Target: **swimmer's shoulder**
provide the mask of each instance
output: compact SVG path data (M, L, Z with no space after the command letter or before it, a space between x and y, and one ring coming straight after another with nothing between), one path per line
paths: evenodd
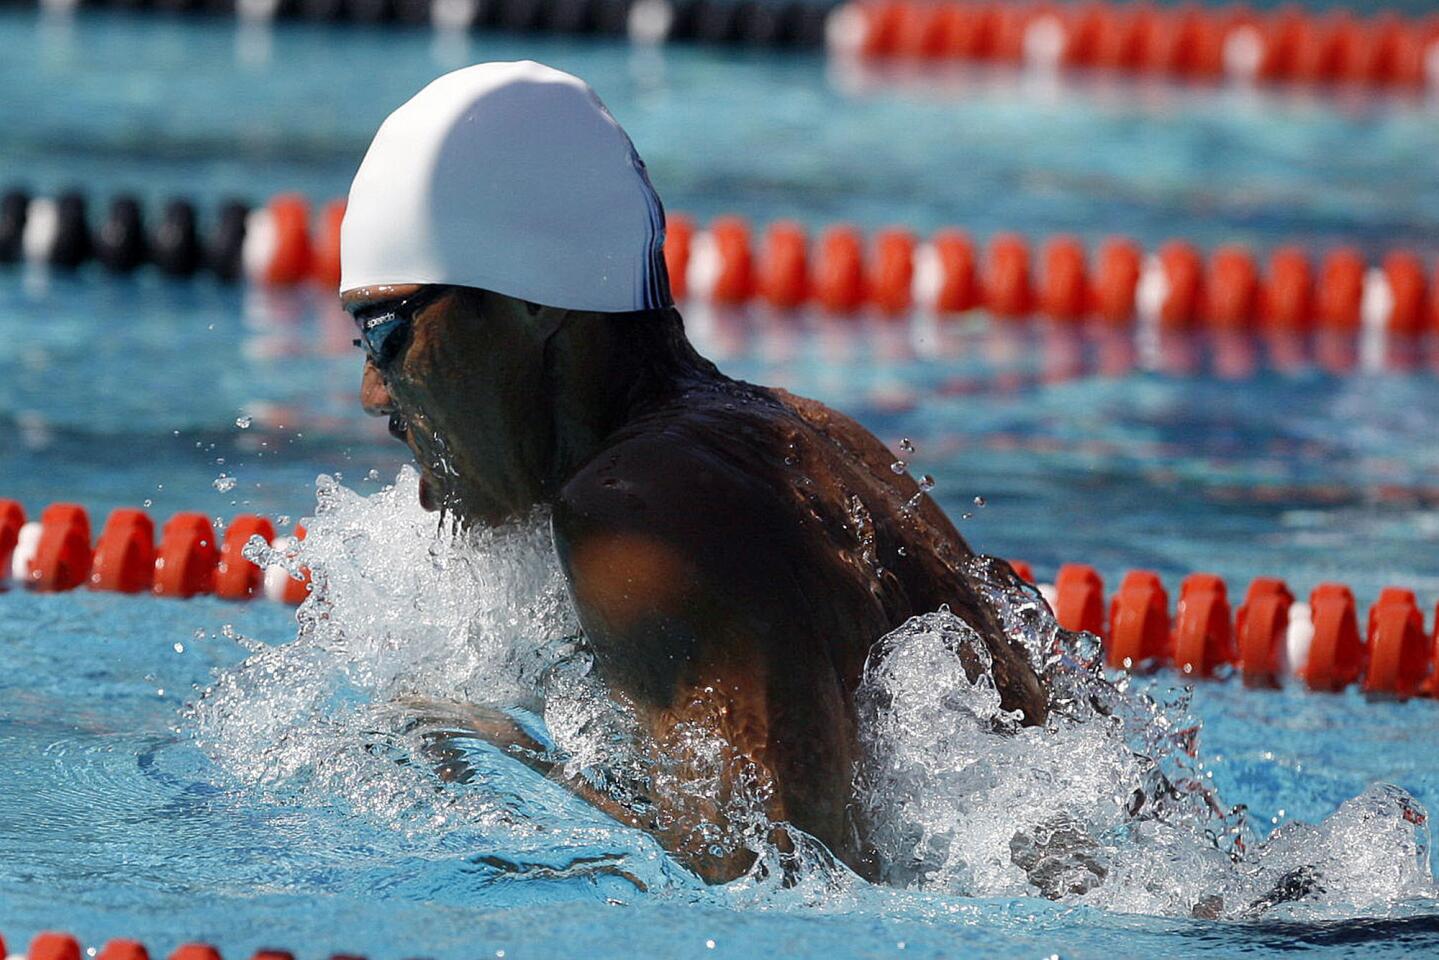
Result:
M788 646L822 655L821 637L806 623L811 614L806 598L830 598L830 566L819 562L794 504L756 464L756 449L765 446L751 434L759 420L727 410L722 400L718 406L692 405L684 412L663 412L627 429L565 482L553 501L552 526L557 553L583 626L613 681L641 702L668 703L693 668L717 669L719 663L760 663L770 654L747 660L743 652L770 648L782 636ZM713 432L721 424L728 432L720 439Z

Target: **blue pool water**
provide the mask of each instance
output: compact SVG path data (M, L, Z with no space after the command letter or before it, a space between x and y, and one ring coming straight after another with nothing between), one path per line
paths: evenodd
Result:
M38 929L63 926L96 943L112 935L143 937L155 950L205 938L235 957L265 944L312 956L344 949L374 956L1220 956L1294 949L1341 955L1411 956L1439 945L1439 922L1431 905L1402 897L1219 923L1144 908L1140 890L1198 881L1193 849L1145 853L1157 880L1135 885L1131 903L1056 902L1001 892L968 897L963 883L908 890L846 884L818 870L796 889L703 889L643 837L604 821L516 765L477 749L465 787L438 787L375 744L390 743L364 710L378 696L428 679L446 685L475 665L460 657L442 619L410 638L417 663L369 642L385 635L384 604L344 608L354 645L317 653L297 637L293 610L106 596L0 594L0 928L13 945ZM1439 253L1439 144L1433 106L1407 100L1339 103L1322 97L1086 84L1060 88L983 76L938 92L905 78L841 75L817 56L631 50L621 45L492 36L455 47L423 35L289 26L270 35L181 20L0 15L0 184L136 191L154 202L174 191L206 202L281 190L342 193L371 129L400 100L439 70L481 58L533 56L576 71L594 84L629 128L671 210L1098 236L1118 229L1151 243L1171 236L1264 245L1342 241ZM1416 588L1430 625L1439 598L1439 351L1433 342L1396 347L1396 356L1337 374L1317 362L1248 371L1220 361L1236 344L1171 344L1168 357L1112 365L1126 343L1033 328L990 327L982 317L946 331L689 312L695 339L727 372L809 394L855 415L889 443L910 437L943 505L979 550L1031 561L1043 576L1069 560L1093 562L1111 583L1125 568L1152 567L1170 584L1194 569L1214 570L1239 590L1253 575L1284 575L1297 593L1336 578L1353 586L1362 604L1389 583ZM0 274L0 497L87 503L94 513L147 503L157 516L194 508L221 518L242 510L295 517L314 512L317 473L341 474L345 485L375 495L403 463L399 448L354 404L358 359L348 329L320 294L269 295L145 276ZM1246 691L1231 682L1198 687L1201 776L1208 774L1226 804L1245 804L1258 835L1280 822L1321 821L1377 781L1401 785L1432 811L1439 808L1438 716L1432 703ZM1391 835L1361 830L1315 841L1387 889L1387 869L1404 860ZM399 563L416 544L398 539L364 505L348 502L339 513L373 540L374 559Z

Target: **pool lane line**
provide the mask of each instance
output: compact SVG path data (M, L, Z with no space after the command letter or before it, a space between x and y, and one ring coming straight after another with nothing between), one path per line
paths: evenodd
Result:
M1335 692L1358 683L1366 695L1385 699L1439 695L1439 606L1428 634L1413 590L1387 586L1370 609L1362 632L1354 595L1344 583L1324 582L1312 589L1307 602L1298 601L1282 579L1261 576L1252 581L1241 604L1232 610L1225 581L1211 573L1192 573L1181 582L1177 604L1171 615L1169 596L1157 574L1146 570L1129 570L1106 605L1103 580L1092 566L1070 563L1059 567L1054 581L1036 584L1064 629L1090 632L1101 639L1105 665L1113 669L1143 671L1169 667L1197 680L1234 672L1247 686L1272 688L1287 680L1300 682L1312 691ZM1011 564L1022 579L1035 584L1034 572L1023 562Z
M1090 632L1101 639L1107 666L1132 671L1168 665L1197 680L1236 671L1251 686L1275 686L1284 678L1298 679L1312 690L1336 691L1360 681L1367 694L1397 697L1439 694L1439 607L1432 632L1428 634L1413 590L1386 587L1369 612L1366 630L1361 634L1353 592L1341 583L1321 583L1311 593L1307 603L1298 602L1282 580L1263 576L1251 582L1243 604L1232 611L1226 583L1215 574L1193 573L1182 581L1174 614L1160 577L1148 570L1128 571L1106 606L1103 580L1092 566L1068 564L1059 568L1054 582L1037 585L1063 628ZM85 586L93 590L185 598L208 594L239 601L261 597L292 604L301 603L310 590L309 574L294 561L295 542L306 534L299 526L292 537L278 537L270 520L252 514L234 518L220 540L206 515L180 512L166 521L157 544L153 519L141 509L114 509L93 547L89 514L77 504L51 504L37 521L27 521L22 505L12 500L0 500L0 568L17 584L37 592L65 592ZM255 540L276 550L282 560L263 569L242 555L245 547ZM1022 579L1035 584L1034 574L1026 563L1011 564Z
M955 62L1008 64L1048 73L1069 69L1108 71L1166 77L1193 83L1283 84L1354 89L1408 91L1439 88L1439 16L1409 17L1391 10L1307 10L1290 5L1263 12L1240 6L1159 6L1145 3L955 2L909 2L905 0L861 0L837 6L827 26L827 47L834 57L937 66Z
M625 39L641 46L675 42L783 50L819 50L824 48L832 2L800 0L214 0L203 4L186 0L134 0L126 5L127 11L155 10L166 13L230 13L246 25L268 25L277 21L427 27L443 32L491 31ZM82 0L38 0L37 5L45 13L69 14Z
M1387 9L1308 11L1290 6L1260 13L1245 7L1163 6L1141 3L988 0L984 2L914 2L910 0L867 0L838 4L800 0L288 0L222 0L201 5L185 0L137 0L127 10L228 12L247 25L289 21L429 26L446 33L486 30L625 38L638 45L691 42L766 49L826 49L833 58L939 65L958 62L1020 66L1050 75L1066 69L1113 71L1199 82L1269 83L1376 90L1416 90L1439 87L1439 16L1411 17ZM44 12L68 14L81 0L37 0Z
M219 538L209 518L202 513L180 512L164 523L157 543L155 521L141 509L122 508L112 511L93 545L89 513L80 505L60 503L46 507L39 520L27 520L23 507L14 500L0 500L0 588L8 582L38 592L65 592L85 586L92 590L183 598L211 594L228 600L268 599L293 605L307 597L311 585L308 571L294 562L295 544L306 536L303 526L296 526L290 535L279 536L270 520L253 514L234 517ZM262 568L242 555L244 548L257 538L276 553L276 562Z
M1223 245L1206 255L1192 243L1175 239L1148 253L1130 238L1110 237L1092 255L1078 237L1058 234L1041 241L1037 258L1027 237L1013 232L995 233L982 249L967 231L941 228L926 239L903 227L884 228L867 237L855 226L841 223L825 227L814 242L800 223L781 220L768 225L757 239L747 219L718 216L703 228L681 213L669 217L665 253L675 296L733 307L759 302L782 312L812 306L830 317L864 313L899 320L918 314L949 317L980 308L1011 322L1039 315L1062 324L1092 323L1110 328L1149 327L1163 331L1379 331L1410 336L1439 331L1439 273L1432 279L1416 252L1395 249L1372 265L1353 247L1337 247L1322 253L1317 266L1309 253L1293 244L1274 248L1262 270L1254 253L1241 245Z
M1029 239L1015 232L995 233L981 249L968 232L944 228L924 238L903 227L882 228L867 238L857 227L842 223L824 227L813 243L805 226L785 219L768 224L757 238L748 220L735 216L718 216L703 227L681 213L668 219L665 255L675 297L737 307L759 302L782 314L810 307L829 317L868 314L898 321L918 315L948 318L981 308L1013 322L1037 315L1061 323L1161 330L1382 332L1410 336L1439 332L1439 274L1430 274L1418 253L1398 248L1371 264L1352 246L1333 247L1315 257L1297 245L1275 247L1262 267L1253 250L1226 244L1205 254L1192 243L1176 239L1147 252L1131 239L1111 236L1091 253L1077 237L1059 234L1042 240L1036 257ZM241 279L270 289L312 284L333 290L339 285L343 199L315 205L296 193L280 194L254 209L235 199L219 205L203 233L195 204L179 198L167 202L154 229L148 229L139 203L131 195L114 196L99 227L91 229L86 196L74 191L51 199L12 189L0 199L0 263L22 262L36 269L71 270L95 260L113 274L128 274L149 263L174 278L208 271L223 280Z
M108 941L99 949L83 950L80 941L72 935L64 932L46 931L35 934L30 941L28 952L22 955L11 955L12 960L84 960L90 956L98 960L150 960L151 955L143 943L132 939L115 938ZM222 960L222 955L216 947L204 942L188 942L176 947L169 955L168 960ZM251 960L295 960L294 954L286 950L272 949L260 949L252 954ZM329 960L366 960L361 955L337 953L330 955ZM6 956L3 938L0 938L0 957Z

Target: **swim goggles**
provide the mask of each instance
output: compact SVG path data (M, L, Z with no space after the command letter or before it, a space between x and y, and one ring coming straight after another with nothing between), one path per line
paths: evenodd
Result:
M433 285L425 288L413 295L398 301L392 301L359 310L353 315L361 335L352 343L364 349L369 359L382 373L399 358L409 344L414 316L450 290L446 285Z

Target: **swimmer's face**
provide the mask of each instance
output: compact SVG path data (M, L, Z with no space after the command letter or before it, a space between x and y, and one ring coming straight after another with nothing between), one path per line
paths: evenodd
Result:
M341 304L356 319L366 351L360 400L368 414L389 417L390 433L408 445L421 472L420 499L425 509L451 511L463 520L497 523L527 511L536 501L552 431L544 390L544 344L552 331L525 302L472 288L383 285L345 291Z

